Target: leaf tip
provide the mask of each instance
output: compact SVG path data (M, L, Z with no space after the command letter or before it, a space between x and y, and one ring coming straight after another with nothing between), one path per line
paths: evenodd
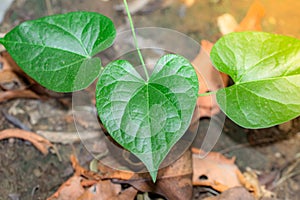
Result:
M153 183L155 183L157 179L158 170L153 170L155 171L149 171L150 175L152 179Z

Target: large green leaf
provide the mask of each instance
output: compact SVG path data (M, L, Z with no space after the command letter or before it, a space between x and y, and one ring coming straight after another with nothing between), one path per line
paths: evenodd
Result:
M86 12L75 12L59 15L50 16L35 20L25 22L18 26L8 33L5 37L0 39L0 41L18 64L26 73L42 85L52 90L60 92L69 92L82 89L88 86L91 82L95 80L99 74L101 67L100 59L91 57L109 47L113 43L116 33L113 23L110 19L98 13Z
M248 128L263 128L276 125L292 119L300 115L300 40L285 36L259 32L244 32L240 33L233 33L225 36L218 41L214 46L211 52L211 58L214 65L217 69L231 76L235 84L232 86L221 90L217 92L217 99L221 108L233 121L242 126Z
M121 60L114 61L107 66L99 78L96 90L96 97L98 113L101 120L111 136L121 145L137 156L147 167L154 181L155 180L159 166L171 148L181 137L188 128L196 103L198 91L198 79L193 67L186 58L176 55L165 55L158 61L149 81L145 81L135 70L131 64L127 61Z

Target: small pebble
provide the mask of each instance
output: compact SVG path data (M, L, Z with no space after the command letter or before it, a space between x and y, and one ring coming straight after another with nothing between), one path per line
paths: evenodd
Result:
M33 170L33 174L37 177L40 177L42 174L41 170L37 168Z
M279 152L276 152L275 155L276 158L281 158L282 156L283 155Z
M9 138L8 140L9 144L14 144L15 142L15 138Z

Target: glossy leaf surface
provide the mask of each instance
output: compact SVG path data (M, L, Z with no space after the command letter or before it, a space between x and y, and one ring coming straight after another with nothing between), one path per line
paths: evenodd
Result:
M155 180L159 166L172 147L181 137L185 132L189 126L196 103L198 91L198 79L193 67L186 58L176 55L165 55L158 61L149 81L145 81L128 61L118 60L111 63L105 68L98 81L96 92L96 97L98 113L102 122L112 137L121 145L134 154L145 164L154 180Z
M300 40L285 36L259 32L243 32L239 33L233 33L225 36L218 41L214 46L211 52L211 59L215 67L219 70L230 75L234 82L233 86L221 90L217 92L217 99L221 108L233 121L242 126L248 128L263 128L273 126L290 120L300 115Z
M0 39L0 43L2 43L20 67L30 76L42 85L52 90L60 92L70 92L82 89L86 87L98 77L101 67L101 62L99 58L91 58L96 54L112 45L116 34L114 26L110 19L98 13L84 12L73 12L65 14L50 16L35 20L25 22L16 27L2 38Z

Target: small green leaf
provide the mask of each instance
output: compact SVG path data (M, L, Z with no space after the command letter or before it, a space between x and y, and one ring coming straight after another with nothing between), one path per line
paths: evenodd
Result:
M300 115L300 40L285 36L259 32L244 32L242 33L232 33L221 38L214 46L211 52L211 58L214 65L217 69L229 75L235 83L233 86L217 91L217 99L221 108L233 121L242 126L248 128L263 128L273 126L290 120Z
M58 15L54 15L31 21L27 21L16 27L2 38L0 41L18 64L26 73L42 85L52 90L59 92L70 92L82 89L86 87L98 77L101 67L100 58L91 59L96 54L112 45L116 34L114 26L110 19L98 13L86 12L81 11Z
M147 167L155 182L158 169L160 165L172 147L182 136L189 126L196 103L198 91L198 79L193 67L186 59L177 55L166 55L159 60L148 82L147 82L139 75L128 61L118 60L111 63L105 68L98 81L96 91L96 97L98 113L101 120L111 136L121 145L137 156Z

